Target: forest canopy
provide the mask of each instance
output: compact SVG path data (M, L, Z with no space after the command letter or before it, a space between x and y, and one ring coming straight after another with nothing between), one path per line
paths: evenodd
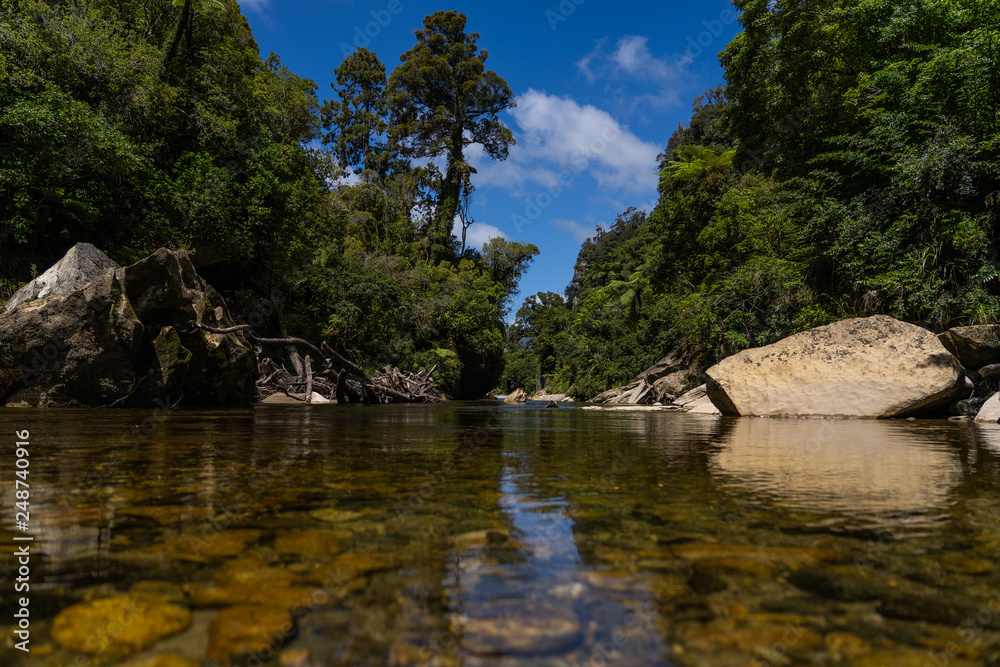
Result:
M493 388L566 391L584 399L623 381L673 350L699 370L734 352L838 319L884 313L934 329L1000 320L996 229L1000 190L1000 0L736 0L741 30L719 55L725 81L695 100L689 122L673 133L652 169L659 172L658 201L650 212L629 208L599 228L580 248L573 280L564 292L529 295L507 326L520 279L538 251L534 245L497 238L476 249L465 244L477 174L466 159L471 143L492 159L505 159L515 139L501 118L515 98L459 11L428 15L394 68L362 46L333 67L329 90L289 70L275 53L263 58L236 0L145 0L141 2L0 0L0 293L9 294L79 241L92 242L122 264L162 246L185 249L238 316L259 319L263 328L326 341L372 368L391 363L408 370L437 366L436 380L454 396L480 397Z

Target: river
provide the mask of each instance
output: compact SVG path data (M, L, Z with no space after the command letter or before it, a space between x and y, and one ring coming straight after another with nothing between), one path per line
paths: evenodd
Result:
M552 409L484 403L401 406L258 406L248 410L178 411L0 410L4 436L0 570L3 575L0 662L14 667L44 665L183 667L231 658L238 664L307 667L326 665L617 665L934 665L1000 665L1000 427L962 422L723 418L665 412ZM16 649L16 545L30 544L30 654ZM15 431L29 430L30 520L25 531L15 524Z

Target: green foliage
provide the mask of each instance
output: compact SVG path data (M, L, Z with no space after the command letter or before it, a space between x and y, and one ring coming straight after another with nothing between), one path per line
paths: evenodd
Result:
M436 12L424 18L423 29L416 32L417 45L400 57L401 65L389 76L387 96L392 117L392 139L405 156L421 158L445 157L447 165L434 212L427 225L427 236L433 258L450 256L450 230L457 215L468 208L463 203L471 194L471 174L475 171L465 160L465 146L472 143L481 144L486 155L499 160L505 159L514 140L512 133L497 117L500 112L514 105L514 97L505 81L494 72L484 68L489 52L477 47L478 33L465 33L466 16L453 10Z
M325 103L322 111L324 128L328 131L322 140L332 146L341 168L354 167L360 172L369 171L383 179L391 165L388 143L384 138L388 130L388 105L385 92L386 82L385 67L374 53L362 47L346 58L335 71L337 80L331 85L338 94L339 100L330 100Z
M191 251L205 276L273 334L281 330L271 298L277 293L289 332L326 341L374 369L390 363L414 370L438 365L434 376L455 396L479 397L492 387L504 367L504 317L537 247L496 239L457 258L449 218L432 242L448 252L435 252L419 234L413 218L430 219L451 194L436 167L412 165L401 152L427 157L447 154L451 177L463 168L464 133L501 158L512 139L495 115L513 101L505 83L482 66L487 54L476 47L477 34L464 34L465 17L450 11L430 16L395 80L399 105L392 113L406 120L407 132L390 136L385 68L372 53L361 49L336 69L338 98L320 107L315 83L290 71L274 53L263 61L236 0L152 0L124 4L107 1L0 0L0 293L8 293L30 278L31 265L47 266L76 241L94 242L120 262L134 261L162 244ZM421 105L429 100L455 102L453 116L428 116ZM359 185L333 185L348 167L368 171ZM329 150L315 146L322 127ZM434 71L415 72L422 62ZM460 187L466 202L470 187Z

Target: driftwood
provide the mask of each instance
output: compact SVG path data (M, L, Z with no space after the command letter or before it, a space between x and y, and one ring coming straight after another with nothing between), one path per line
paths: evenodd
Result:
M260 378L257 382L258 400L276 393L283 393L293 399L310 403L314 392L336 403L426 403L447 400L447 396L436 387L432 374L438 366L416 373L408 373L388 365L376 376L370 377L348 350L347 357L340 354L324 341L318 346L298 337L263 338L256 335L249 324L225 328L215 328L191 321L192 330L200 329L216 335L243 332L256 349ZM290 354L295 372L290 372L272 358L263 356L263 347L279 347L295 351L295 355ZM296 392L305 392L301 398Z

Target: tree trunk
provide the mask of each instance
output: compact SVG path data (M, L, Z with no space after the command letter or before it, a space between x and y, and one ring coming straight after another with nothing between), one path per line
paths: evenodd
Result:
M164 67L174 60L178 52L181 40L187 31L192 18L191 16L192 10L192 0L185 0L182 10L181 16L169 49L164 61ZM190 43L190 37L187 42Z

